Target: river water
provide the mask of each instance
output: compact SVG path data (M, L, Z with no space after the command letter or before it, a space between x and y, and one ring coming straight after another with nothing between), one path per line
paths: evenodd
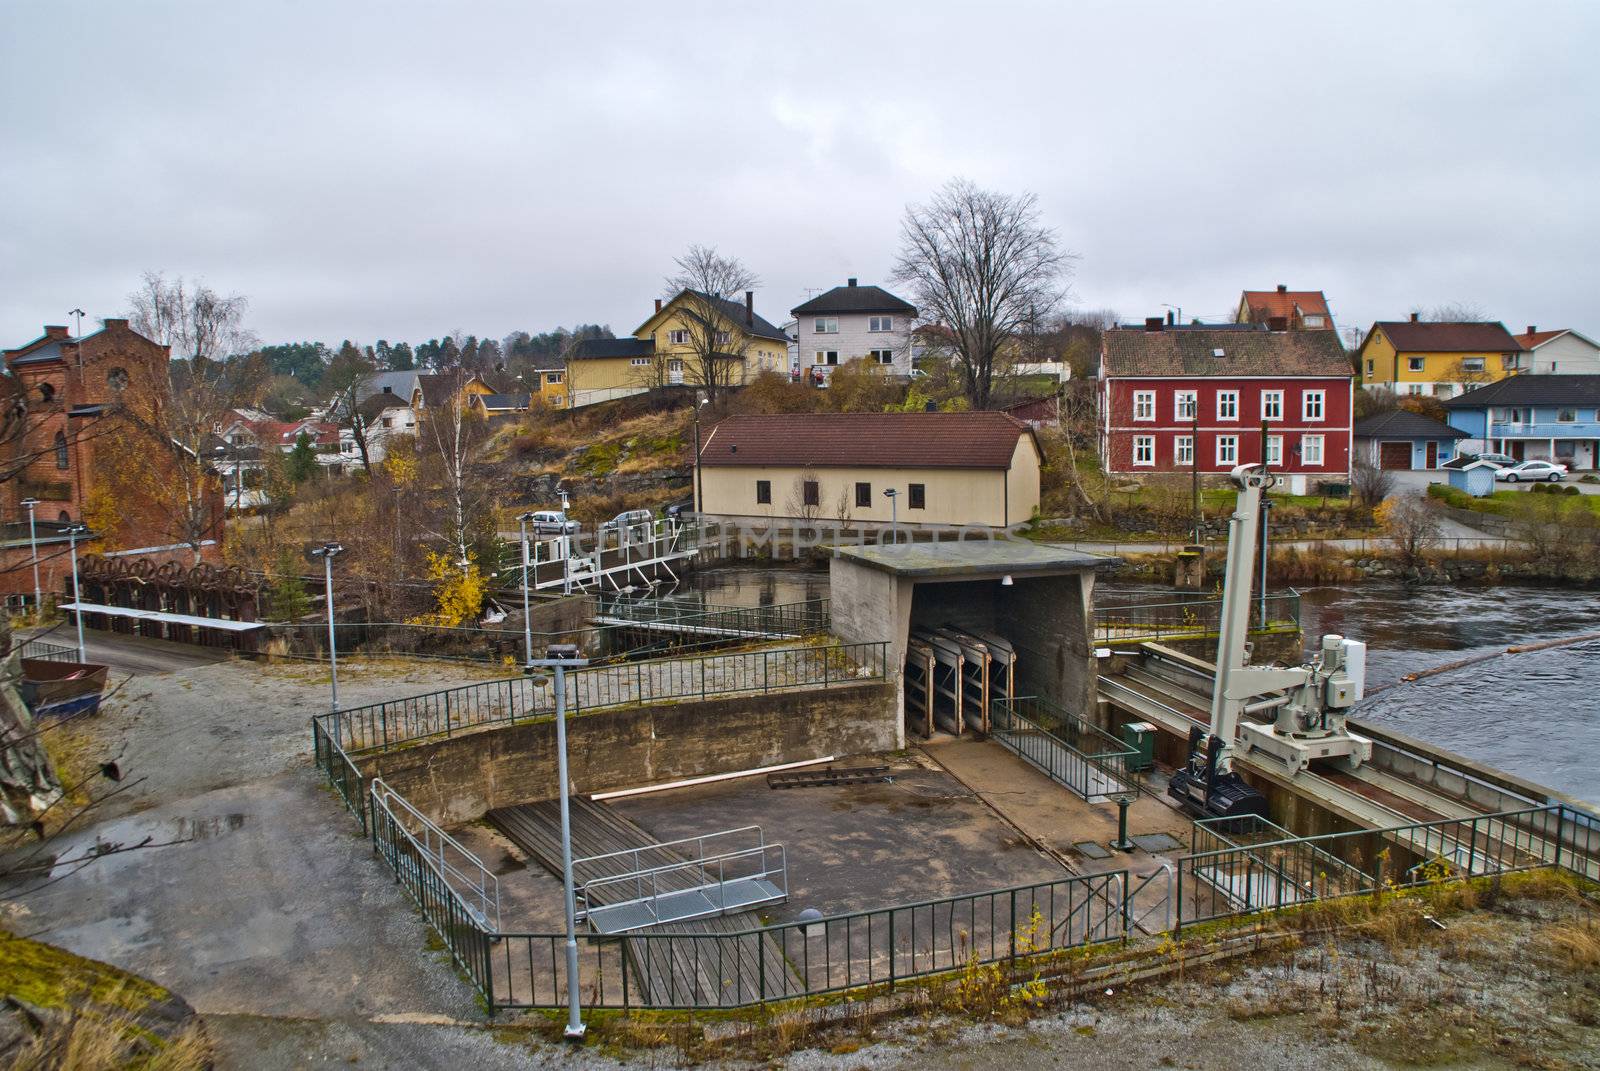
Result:
M1503 652L1507 646L1600 632L1600 593L1543 587L1500 586L1469 588L1433 586L1410 589L1395 583L1369 582L1354 585L1320 587L1303 590L1301 617L1308 646L1330 631L1368 643L1368 696L1357 708L1358 716L1600 805L1600 639L1548 650L1499 657L1414 682L1400 682L1403 675L1482 654ZM826 572L789 568L724 567L701 571L686 581L680 594L693 594L713 605L755 606L828 597ZM1158 587L1109 583L1097 589L1105 599L1166 599L1170 591Z

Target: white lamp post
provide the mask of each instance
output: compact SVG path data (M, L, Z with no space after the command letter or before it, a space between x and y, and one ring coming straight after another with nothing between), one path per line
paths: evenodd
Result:
M897 517L897 497L898 493L896 489L891 488L883 490L883 494L890 500L891 506L891 526L892 540L894 544L898 545Z
M522 597L524 616L525 648L525 665L533 662L529 592L530 550L527 524L534 519L534 513L530 511L518 516L521 537L522 581Z
M529 661L529 667L552 667L554 672L560 820L566 933L566 970L568 1017L564 1035L568 1040L579 1041L584 1037L586 1028L581 1019L579 1005L580 996L569 800L568 758L565 725L565 669L585 666L589 661L579 656L579 648L573 643L548 646L545 659Z
M330 710L336 713L339 709L337 674L337 657L331 565L334 557L345 549L340 544L333 541L311 549L311 556L323 558L325 569L325 597L327 605L327 621L330 650L331 684L331 701Z
M69 539L72 571L74 603L79 607L75 610L78 662L82 663L86 661L82 614L83 616L76 552L76 542L79 535L87 531L86 525L78 524L70 524L66 529Z
M41 590L36 536L35 513L39 500L30 497L22 500L20 504L28 510L33 579L35 600L34 611L36 615L42 612L42 590Z

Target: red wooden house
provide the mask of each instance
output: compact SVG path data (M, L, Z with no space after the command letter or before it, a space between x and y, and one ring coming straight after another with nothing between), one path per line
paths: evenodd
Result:
M1186 472L1227 473L1237 464L1266 461L1272 470L1288 475L1291 491L1301 491L1322 480L1344 482L1350 471L1353 398L1353 369L1335 331L1282 330L1282 320L1272 324L1174 325L1153 317L1142 327L1120 327L1104 332L1099 380L1101 455L1107 472L1129 474Z

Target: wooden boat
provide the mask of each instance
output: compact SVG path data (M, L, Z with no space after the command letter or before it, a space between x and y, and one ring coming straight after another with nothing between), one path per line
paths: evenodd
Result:
M97 712L109 670L105 665L21 658L22 677L19 690L31 713L36 717L68 717Z

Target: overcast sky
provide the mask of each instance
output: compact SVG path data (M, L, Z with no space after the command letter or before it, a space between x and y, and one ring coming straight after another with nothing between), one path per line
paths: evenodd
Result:
M1180 304L1186 317L1226 318L1243 288L1325 289L1342 327L1447 302L1473 302L1509 326L1570 326L1600 338L1595 256L1600 243L1599 3L904 3L840 4L264 2L5 2L0 8L0 345L20 345L79 305L93 318L118 315L145 269L184 275L251 299L250 324L264 340L421 340L457 329L485 336L597 321L627 334L646 316L675 255L700 242L741 258L762 278L756 309L776 322L817 287L884 280L894 258L902 209L958 174L1000 191L1034 191L1065 247L1079 254L1073 300L1135 319Z

